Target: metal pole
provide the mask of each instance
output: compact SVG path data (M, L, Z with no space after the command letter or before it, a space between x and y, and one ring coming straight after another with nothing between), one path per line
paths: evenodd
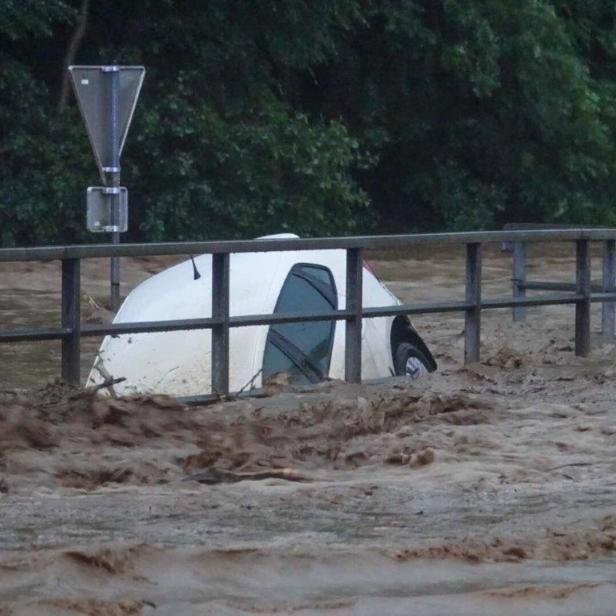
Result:
M212 317L223 319L223 324L212 326L212 359L211 370L212 392L219 395L225 395L229 393L229 321L230 297L229 288L230 284L229 267L230 260L228 253L212 254Z
M80 259L63 259L62 264L61 319L61 327L71 329L70 334L62 340L61 359L61 374L64 381L72 385L79 385L80 379Z
M576 294L583 296L581 300L577 301L575 307L575 355L585 357L590 353L591 347L590 337L591 329L590 299L591 293L591 261L588 240L576 240Z
M513 299L525 299L526 295L526 289L522 286L526 281L526 268L527 246L525 242L515 242L513 245ZM526 317L526 306L514 306L512 309L512 317L514 322L524 321Z
M353 383L361 383L362 353L362 305L363 283L363 270L362 249L353 248L347 250L346 267L346 309L354 312L353 316L347 317L345 329L345 381Z
M110 114L109 121L109 132L111 159L111 166L103 169L107 178L107 185L116 190L110 195L111 203L111 223L113 227L119 227L120 155L119 100L119 84L120 68L114 65L105 67L101 69L109 75L109 110ZM120 301L120 257L111 257L110 269L111 310L115 312L119 309ZM120 231L112 231L112 244L120 244Z
M465 363L478 362L480 358L480 354L481 288L482 248L480 243L471 243L466 245L466 281L465 298L468 303L473 304L473 307L466 310L465 315L465 335L464 358Z
M616 285L616 274L615 261L616 243L613 239L604 241L603 256L602 279L602 292L612 292ZM603 302L602 307L602 334L604 341L613 341L615 333L614 329L615 323L615 306L614 302Z

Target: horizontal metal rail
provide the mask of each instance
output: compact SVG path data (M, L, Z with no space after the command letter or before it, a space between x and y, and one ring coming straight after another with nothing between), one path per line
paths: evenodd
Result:
M577 246L576 267L576 281L572 283L560 281L527 280L527 242L522 240L504 243L513 254L512 272L513 298L524 299L527 291L556 291L577 293L581 291L585 297L576 306L576 353L585 354L590 351L590 303L602 302L601 329L603 340L612 342L615 338L616 306L614 294L616 290L616 241L612 239L603 239L602 274L602 283L592 283L591 278L590 253L587 240L579 239L575 241ZM513 321L521 321L525 320L525 307L513 306ZM508 229L537 229L537 225L507 225ZM583 337L580 333L580 328L586 332Z
M545 291L565 291L575 292L576 288L576 284L572 283L553 281L527 281L525 282L520 282L519 287L523 289ZM603 286L600 284L591 284L591 289L593 293L603 291Z
M589 301L595 303L606 303L604 302L611 303L616 301L616 292L610 291L612 292L598 293L592 294Z
M149 333L171 331L184 331L204 329L210 329L214 326L222 323L222 319L212 318L197 318L193 319L170 320L106 324L81 324L81 336L88 336L115 335L126 334Z
M616 229L601 228L589 229L554 229L417 234L320 238L293 238L169 243L146 243L108 244L12 248L0 249L0 262L36 261L120 257L137 257L203 254L292 251L309 250L346 249L387 250L432 245L450 245L481 244L501 242L543 242L587 240L592 241L616 240Z
M31 341L62 340L69 336L72 332L72 328L55 327L57 328L28 328L24 327L10 330L0 330L0 343L10 343Z
M61 327L0 329L0 343L52 340L62 341L62 377L70 383L79 383L80 339L84 337L208 329L212 331L212 394L196 397L206 399L229 392L229 332L231 328L314 321L345 321L345 378L350 381L361 381L361 323L363 318L372 318L458 312L465 315L465 361L479 360L481 314L482 310L512 308L515 320L524 320L526 306L575 305L575 349L577 355L586 355L590 350L590 304L598 302L603 304L603 337L613 337L616 273L615 259L616 229L573 228L545 229L534 228L508 231L305 239L282 238L244 241L68 246L0 249L0 262L58 260L62 261L62 282ZM106 324L82 323L80 319L81 258L138 257L190 254L212 254L212 316L201 318ZM346 307L327 313L260 314L230 316L230 253L314 250L333 250L345 250L347 254L346 289ZM387 306L362 306L362 254L365 249L380 250L402 249L439 244L466 246L466 284L464 300ZM526 243L573 241L576 246L576 283L526 280ZM510 242L513 248L513 296L509 298L481 298L482 245L490 242ZM590 241L602 241L604 245L603 280L602 285L590 284ZM552 291L558 293L527 297L526 291Z
M556 295L542 296L522 299L510 298L503 298L488 300L482 302L482 309L490 309L511 308L521 306L535 307L553 305L566 305L575 304L584 299L584 295Z
M223 323L221 318L201 318L197 319L167 320L141 322L98 324L81 323L80 332L82 337L114 336L131 334L210 329ZM230 328L290 323L346 320L354 314L352 311L339 310L323 313L287 313L252 315L229 317L228 322ZM473 308L474 304L463 302L441 302L443 303L403 304L395 306L367 308L362 309L362 318L375 318L402 315L415 315L460 312ZM515 306L537 306L574 304L582 299L582 295L553 295L528 298L521 300L505 298L481 300L480 309L509 308ZM56 328L19 328L11 330L0 331L0 343L8 343L45 340L62 340L71 334L71 328ZM598 293L591 296L591 302L616 301L616 293Z
M325 313L312 313L300 314L296 313L288 314L281 313L275 314L250 315L229 317L229 327L239 327L291 323L342 320L349 318L354 313L346 310L339 310Z
M430 303L409 305L405 304L394 306L367 308L363 308L362 315L365 318L370 318L403 315L409 315L430 314L456 312L463 312L472 306L466 302L442 302L440 303Z

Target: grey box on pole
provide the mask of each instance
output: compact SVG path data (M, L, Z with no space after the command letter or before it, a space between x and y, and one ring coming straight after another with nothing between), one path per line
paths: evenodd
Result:
M126 232L128 225L128 193L126 187L89 187L87 190L87 227L90 232ZM114 196L117 200L115 203L117 208L114 212Z

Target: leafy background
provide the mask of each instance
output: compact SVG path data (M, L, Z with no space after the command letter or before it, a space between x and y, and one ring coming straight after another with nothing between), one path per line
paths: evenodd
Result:
M513 220L616 225L612 186L616 162L616 2L601 0L131 0L0 0L0 246L100 240L85 231L85 187L100 184L84 129L67 82L66 64L144 64L148 71L123 158L122 181L130 193L130 240L160 240L245 237L287 230L306 235L494 228Z

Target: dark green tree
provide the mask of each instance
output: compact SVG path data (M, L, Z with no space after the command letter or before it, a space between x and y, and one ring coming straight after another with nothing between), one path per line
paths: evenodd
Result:
M249 236L288 229L304 234L443 229L484 228L515 220L614 224L610 181L616 170L616 25L614 3L607 0L264 0L181 2L177 0L38 0L3 0L0 4L0 209L0 242L5 244L84 240L84 187L98 182L86 137L68 86L64 67L69 63L143 63L149 71L124 157L123 180L131 194L131 237L145 239Z
M17 67L1 85L2 148L10 164L0 170L0 223L3 244L82 240L85 186L98 182L82 124L69 94L64 66L70 63L144 63L149 71L124 158L123 181L130 187L132 237L175 239L242 236L285 230L306 234L351 232L370 225L367 196L353 174L371 165L372 159L340 120L312 117L292 107L282 88L282 72L309 70L335 52L336 30L356 20L355 2L349 0L288 3L213 0L201 3L144 0L131 2L72 2L14 3L3 34L17 42L5 53L2 61ZM32 15L25 8L37 8Z
M364 176L366 185L387 229L480 228L512 220L565 221L599 224L613 220L609 183L614 171L614 88L616 73L614 58L614 4L609 2L552 2L537 0L413 0L394 2L383 0L370 3L364 22L336 60L317 69L317 82L307 81L295 104L308 100L325 116L342 112L348 126L379 154L379 165Z

